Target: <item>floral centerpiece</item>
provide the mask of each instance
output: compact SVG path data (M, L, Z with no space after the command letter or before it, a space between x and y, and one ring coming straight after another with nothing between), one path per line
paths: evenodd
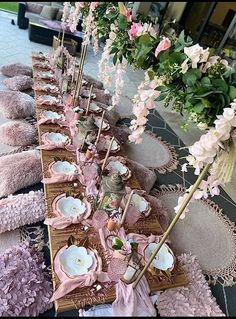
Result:
M187 120L183 125L185 129L189 121L195 121L199 127L205 129L212 126L218 115L222 114L224 108L228 106L236 96L236 69L234 65L230 66L227 61L217 56L212 56L209 48L203 48L198 44L194 44L191 38L185 36L184 31L177 35L173 28L174 22L166 23L161 26L154 24L151 18L138 15L134 17L130 9L121 2L116 3L108 2L78 2L68 15L69 6L65 4L65 9L68 23L72 29L78 20L78 16L82 15L84 19L85 43L92 43L95 54L98 50L98 44L101 39L107 38L99 65L99 74L104 83L110 86L115 78L115 91L112 101L113 106L117 105L124 86L124 75L128 65L143 69L145 73L145 79L138 88L138 92L133 101L133 112L136 117L131 123L132 133L129 140L136 143L142 143L141 135L144 131L149 110L155 107L155 102L163 102L165 107L172 103L172 110L186 116Z

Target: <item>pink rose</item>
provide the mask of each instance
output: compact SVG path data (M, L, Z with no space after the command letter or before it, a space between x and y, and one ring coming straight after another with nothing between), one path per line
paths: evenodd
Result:
M125 16L127 20L127 22L131 22L132 20L132 12L130 10L126 10L125 15Z
M85 7L84 6L84 2L75 2L75 5L81 8Z
M138 31L140 27L140 24L138 23L133 22L129 31L128 30L128 34L131 41L132 40L136 38L137 36Z
M163 40L160 42L156 48L155 53L156 58L161 51L165 51L170 48L171 44L171 42L169 38L163 37Z
M99 3L100 2L91 2L91 5L90 6L91 10L95 10Z

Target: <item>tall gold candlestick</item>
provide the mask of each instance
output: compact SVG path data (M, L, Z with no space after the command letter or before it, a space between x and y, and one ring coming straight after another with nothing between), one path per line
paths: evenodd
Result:
M81 67L82 59L84 52L84 46L82 46L81 52L81 56L79 62L78 72L76 80L74 92L73 97L73 106L75 106L76 99L76 95L78 87L80 77L80 73ZM76 71L76 66L75 69Z
M82 86L83 72L84 63L87 51L87 45L84 45L84 47L82 59L80 70L80 75L78 87L76 98L77 96L77 99L80 94L80 91Z
M101 171L103 172L104 169L106 165L107 160L109 156L109 154L111 150L112 145L114 140L114 136L113 136L110 142L106 155L102 165Z
M96 139L95 144L96 146L98 144L102 129L103 123L105 112L105 110L103 110L101 121L99 128L98 134Z
M168 228L164 234L158 246L153 252L149 260L145 266L142 270L133 284L133 288L135 288L138 284L141 279L144 275L146 271L150 266L152 262L161 248L173 228L183 212L190 201L194 193L198 188L201 182L204 178L208 171L211 165L212 164L207 164L204 168L196 181L193 186L191 190L186 197L175 216Z
M62 37L61 46L64 46L64 41L65 31L63 27L63 32Z
M134 193L133 189L129 195L128 200L125 206L121 220L119 227L122 227L125 221L126 216L127 214L128 208L130 204L132 197Z
M87 116L88 114L90 104L91 100L92 91L93 87L93 83L90 87L89 95L86 109L85 115Z
M74 63L72 77L72 86L75 78L76 66L76 56L74 59Z

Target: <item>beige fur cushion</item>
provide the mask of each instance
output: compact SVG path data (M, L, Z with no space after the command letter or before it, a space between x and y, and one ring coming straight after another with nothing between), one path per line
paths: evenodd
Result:
M39 151L35 150L32 150L1 157L0 158L0 197L6 196L14 193L17 191L40 182L42 179L42 171L41 164L40 155Z
M8 89L16 91L23 91L29 89L31 89L33 85L33 80L30 76L22 75L18 75L20 76L15 76L11 78L7 79L6 79L2 81L5 86L7 86Z
M35 113L35 101L32 97L25 93L12 91L0 91L0 111L4 117L8 118L9 119L15 119L29 117L34 115Z
M14 64L10 64L2 66L0 70L1 71L3 75L10 77L16 76L19 75L23 75L32 76L32 67L30 67L24 64L20 63L12 63Z
M10 121L0 125L0 143L9 145L14 146L26 146L31 145L36 142L37 131L35 127L28 123L24 121L14 120L16 121Z
M131 170L135 175L140 185L140 187L148 193L149 193L152 188L154 185L157 178L156 174L154 172L147 168L137 162L134 161L127 158L126 159L126 160L129 165L129 167Z

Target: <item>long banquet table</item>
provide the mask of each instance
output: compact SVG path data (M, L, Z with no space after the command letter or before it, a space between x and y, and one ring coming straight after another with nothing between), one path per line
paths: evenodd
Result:
M48 230L51 262L53 286L55 290L59 286L60 282L56 274L53 269L53 264L54 258L59 249L67 244L69 236L73 235L78 242L85 239L89 241L89 245L97 250L102 259L103 271L107 271L107 264L103 248L100 242L98 234L93 229L89 228L86 230L78 224L59 230L48 226ZM77 288L64 297L55 301L55 308L56 312L61 312L73 309L78 309L88 305L92 305L111 302L116 298L114 283L102 284L102 289L97 291L90 287ZM52 217L52 202L57 196L63 193L68 193L82 196L84 191L83 187L79 183L70 182L66 183L48 184L44 184L44 191L46 207L46 218ZM184 286L189 282L183 271L177 263L174 271L170 279L159 279L148 272L145 274L152 292L172 287ZM48 177L48 165L56 159L76 162L76 156L67 150L59 149L54 150L40 150L43 174L43 178ZM130 231L147 235L153 234L158 235L164 234L154 210L152 210L148 220L142 217ZM70 136L70 131L65 127L61 127L56 124L42 124L38 126L39 145L42 144L41 138L43 133L48 132L57 132L64 133ZM36 104L37 122L42 111L47 110L58 111L58 107ZM140 189L140 186L135 176L133 175L126 184L133 189ZM36 82L35 75L38 70L34 65L36 61L32 58L34 81ZM46 93L35 90L35 97ZM122 150L113 156L124 155ZM99 154L103 159L105 156L105 151Z

